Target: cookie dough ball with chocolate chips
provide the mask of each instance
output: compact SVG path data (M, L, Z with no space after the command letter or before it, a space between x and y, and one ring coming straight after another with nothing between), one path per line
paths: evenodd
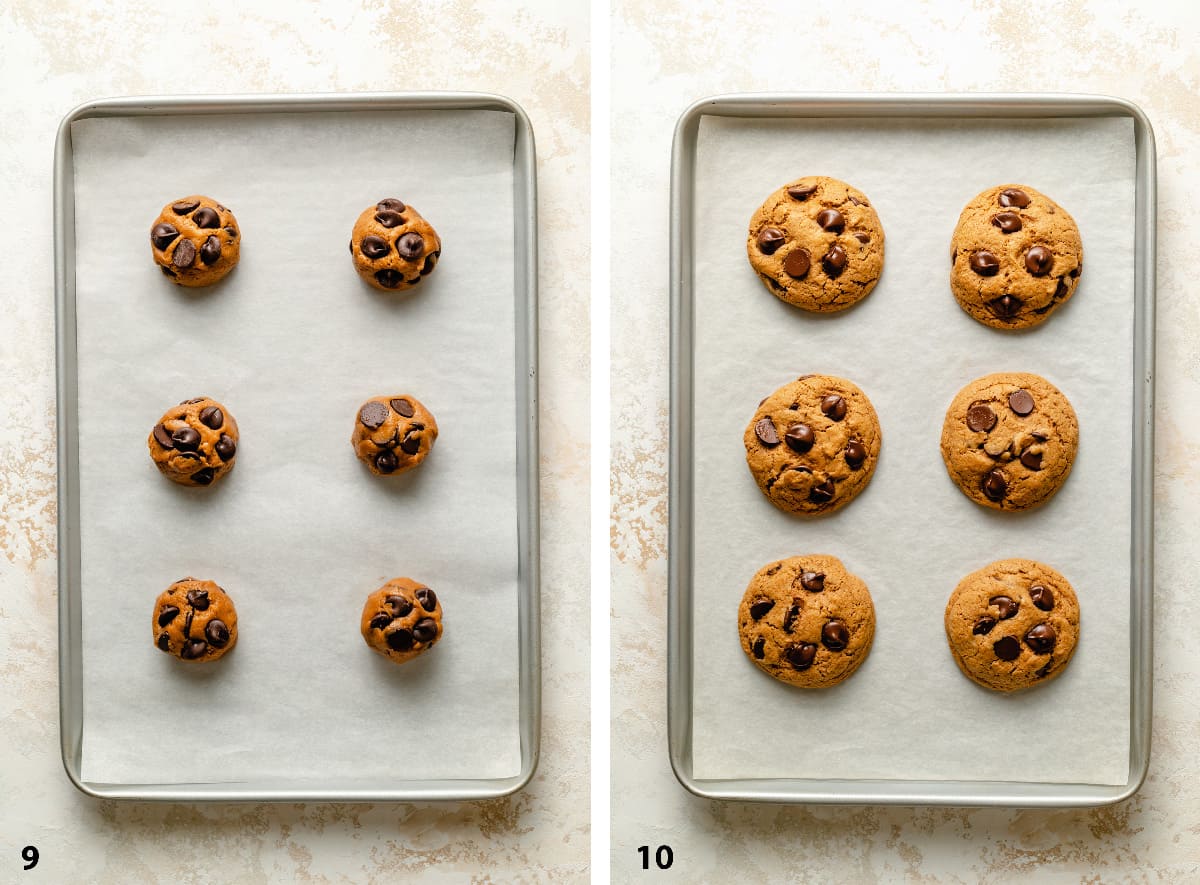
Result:
M411 206L395 198L387 198L363 211L355 223L349 248L355 268L364 281L379 290L396 291L413 288L436 268L441 252L441 241L433 227Z
M351 441L358 458L376 475L386 475L402 473L419 465L429 454L438 435L438 427L431 413L414 397L408 395L375 396L361 406L358 412Z
M176 284L188 287L201 287L211 285L226 276L238 262L240 255L240 232L233 212L211 198L201 195L192 195L166 205L151 227L150 234L153 256L163 274Z
M976 321L997 329L1021 329L1041 324L1075 293L1082 268L1082 245L1078 227L1069 213L1050 198L1027 185L997 185L974 197L963 210L952 237L951 289L961 308Z
M237 641L237 615L232 601L226 592L214 582L188 577L174 583L157 598L152 619L154 642L157 648L182 660L198 662L215 661L232 649Z
M432 648L443 635L442 608L435 592L425 585L406 577L394 578L369 595L363 608L360 627L363 638L371 649L397 663L403 663Z
M239 437L236 421L225 407L209 397L198 397L183 402L166 412L150 433L147 443L154 464L166 477L180 484L195 486L209 486L234 468Z

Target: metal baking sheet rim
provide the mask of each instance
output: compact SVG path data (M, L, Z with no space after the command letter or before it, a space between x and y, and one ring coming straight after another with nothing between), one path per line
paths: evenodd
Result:
M671 766L682 787L701 798L803 804L1047 807L1086 807L1118 803L1139 791L1149 766L1152 711L1153 532L1153 442L1156 168L1154 134L1149 120L1138 105L1110 96L1069 94L730 94L700 99L687 108L677 121L672 148L670 211L670 385L668 623L668 741ZM694 196L692 175L700 119L705 115L736 117L1022 117L1119 116L1133 119L1136 153L1135 241L1134 398L1132 435L1131 624L1130 756L1128 781L1122 785L949 781L799 779L699 779L693 776L691 755L692 701L691 559L692 491L689 471L681 469L690 462L692 410L691 216Z
M70 781L83 793L96 798L199 802L304 802L459 801L505 797L523 788L532 778L539 760L541 715L539 586L538 351L536 156L533 129L523 109L513 99L489 93L425 92L264 95L141 96L98 99L77 106L64 117L57 132L54 162L54 242L58 445L59 685L61 758ZM402 781L392 788L349 788L344 781L185 784L111 784L83 781L80 768L82 747L81 590L79 583L79 542L76 340L74 265L74 182L71 123L86 118L180 114L235 114L376 111L384 110L496 110L513 114L516 122L514 153L515 294L518 521L519 721L521 764L519 773L508 778Z

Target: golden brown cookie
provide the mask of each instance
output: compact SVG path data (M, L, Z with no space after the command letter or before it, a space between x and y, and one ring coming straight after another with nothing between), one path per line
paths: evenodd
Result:
M946 412L941 439L941 453L949 474L965 495L978 504L998 510L1014 511L1032 508L1051 498L1064 483L1071 470L1077 450L1079 429L1075 412L1066 397L1044 377L1028 373L998 373L977 378L959 391Z
M239 438L236 421L224 406L207 396L184 401L166 412L152 430L147 441L150 454L156 466L168 478L183 485L208 486L234 468Z
M945 628L952 655L964 675L986 688L1007 692L1049 682L1066 668L1075 650L1079 635L1080 615L1078 600L1069 582L1055 570L1039 562L1016 558L996 561L963 578L950 596L945 612Z
M963 311L981 323L997 329L1019 329L1038 325L1071 297L1077 287L1082 264L1082 245L1078 227L1068 212L1044 194L1028 186L1007 184L989 188L970 201L962 212L952 237L951 289Z
M829 312L843 310L869 295L882 273L884 254L884 232L877 214L863 193L838 179L821 176L809 176L795 180L773 192L754 213L749 224L747 250L750 263L769 291L786 302L810 311Z
M422 584L405 577L393 579L369 595L363 609L360 628L364 639L370 648L397 663L403 663L419 655L433 646L443 636L442 609L434 591Z
M871 596L865 583L847 571L837 558L825 555L805 555L773 562L759 570L749 583L738 609L738 628L742 649L755 665L778 680L803 688L823 688L838 684L854 673L867 657L873 640L875 617Z
M237 641L237 615L232 601L223 589L211 581L187 577L174 583L157 598L152 620L154 643L161 650L182 660L200 662L215 661L233 648Z
M387 291L397 291L412 288L435 269L441 254L441 241L433 227L412 207L395 198L387 198L361 212L353 228L350 249L355 268L364 281L376 288Z
M802 516L833 512L851 501L868 484L876 466L881 444L881 431L874 408L864 392L848 380L827 375L805 375L773 392L760 403L743 435L749 469L764 495L780 509Z
M233 212L211 198L201 195L191 195L166 205L152 225L150 234L153 256L163 274L176 284L188 287L200 287L213 284L228 274L238 262L240 255L240 232Z
M356 455L376 476L402 473L419 465L429 454L438 435L438 427L431 413L416 398L406 395L374 396L359 409L351 439Z

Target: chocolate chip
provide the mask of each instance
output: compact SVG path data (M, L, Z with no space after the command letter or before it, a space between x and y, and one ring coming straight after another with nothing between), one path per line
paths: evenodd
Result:
M808 669L813 663L818 647L812 643L795 643L784 648L783 657L795 670L802 671Z
M851 439L847 444L844 450L844 458L848 466L854 469L859 469L863 464L867 457L867 449L858 439Z
M411 418L415 413L415 409L411 402L403 398L390 399L390 404L392 409L405 418Z
M195 610L203 611L208 609L210 605L209 595L207 590L202 590L194 589L187 592L186 596L188 604L192 606Z
M414 595L424 610L431 613L436 610L437 604L437 598L435 593L429 588L423 587L416 590Z
M802 423L790 425L785 434L785 441L789 448L798 453L805 453L811 449L815 441L815 434L809 426Z
M419 273L421 277L427 275L435 268L440 255L440 251L436 251L427 256Z
M231 239L235 239L238 235L238 231L234 227L230 226L225 226L224 230L228 235Z
M759 620L771 611L775 604L774 600L763 597L761 597L752 602L749 608L749 612L753 620Z
M1013 661L1020 655L1020 644L1016 638L1011 636L1004 636L993 643L993 651L997 658L1004 661Z
M414 638L412 632L404 627L386 635L386 644L393 650L401 652L405 652L411 650L414 644Z
M224 622L218 619L214 619L209 621L205 628L205 636L208 642L215 648L223 648L228 644L230 637L230 633L228 628Z
M200 657L207 651L208 645L206 641L199 639L190 639L185 642L181 651L181 657L185 659L195 659Z
M175 446L170 432L166 429L164 425L160 423L153 428L153 435L156 441L161 446L166 449L173 449Z
M409 614L413 610L413 605L406 597L396 594L385 597L384 605L387 606L395 617L403 617Z
M827 479L822 483L812 488L809 494L809 500L815 503L827 503L834 497L835 491L835 485L831 479Z
M387 406L380 402L376 401L370 401L361 408L359 414L359 420L367 429L372 430L378 429L388 419L388 411Z
M1026 252L1024 263L1026 268L1031 275L1038 277L1048 275L1054 263L1054 257L1052 252L1044 246L1035 245Z
M798 597L793 597L792 603L786 612L782 622L782 628L785 632L791 634L796 620L799 616L803 608L803 601Z
M1018 214L1014 212L1000 212L993 216L991 220L992 224L1000 229L1003 233L1008 234L1019 232L1022 228L1022 223Z
M180 405L189 405L198 403L203 401L208 398L203 396L189 399L181 402ZM184 416L180 416L181 419Z
M419 451L421 442L420 437L416 431L410 431L402 440L399 447L405 453L409 455L415 455Z
M989 605L993 605L997 607L998 611L998 616L1000 620L1010 619L1018 613L1020 605L1019 602L1005 595L997 595L989 599Z
M988 615L984 615L977 620L972 630L973 635L985 635L991 631L997 623L996 619Z
M200 258L203 264L211 266L216 263L220 258L222 249L219 239L215 236L209 236L200 249Z
M1036 471L1042 469L1042 464L1043 454L1027 449L1020 454L1020 463L1028 469Z
M810 571L803 571L800 577L800 583L804 590L815 593L824 591L825 573Z
M171 208L174 213L178 215L185 216L192 212L199 205L199 201L193 200L189 201L181 201L173 204Z
M1054 597L1052 591L1047 587L1041 584L1032 586L1029 592L1031 600L1036 607L1041 610L1046 611L1052 610L1054 606Z
M817 224L823 229L830 232L839 233L844 232L845 222L844 216L837 209L828 208L820 212L816 217Z
M796 279L803 279L808 273L811 266L811 258L809 252L801 247L791 251L784 260L783 265L785 273Z
M422 254L424 250L424 239L419 233L411 231L402 235L396 242L396 252L403 258L407 260L414 260Z
M191 474L190 478L193 483L204 486L211 484L215 478L215 472L213 468L205 467Z
M845 250L839 245L834 244L826 253L822 258L822 266L826 273L831 278L835 278L839 277L846 267L848 260Z
M437 622L431 618L424 618L416 622L413 628L413 634L416 640L422 642L429 642L437 637Z
M151 235L152 243L156 249L164 250L179 237L179 231L172 225L166 222L157 224L152 228Z
M775 427L769 417L764 417L755 423L754 429L757 437L763 445L770 447L777 445L780 441Z
M374 235L370 235L363 238L360 244L360 250L368 259L375 260L386 256L390 251L391 247L385 239Z
M1054 298L1060 298L1067 294L1068 286L1063 278L1059 278L1054 295Z
M756 240L759 251L767 255L774 254L785 241L785 235L783 231L777 228L769 227L763 229L758 235Z
M969 260L969 264L972 270L977 274L981 276L993 276L997 274L999 270L999 262L995 255L986 250L978 250L970 255Z
M378 271L374 275L375 279L383 286L387 288L397 288L404 280L403 274L395 269L388 268Z
M221 428L224 422L224 418L222 410L215 406L208 406L199 413L199 418L200 422L211 429L217 430Z
M986 497L993 501L1001 501L1005 496L1007 492L1007 482L1003 473L998 469L993 469L984 476L981 486Z
M834 421L840 421L844 419L847 411L847 406L845 400L839 395L831 394L826 396L821 400L820 409L824 415Z
M193 244L187 240L181 240L176 246L172 256L172 264L176 267L183 269L191 267L194 263L196 256L196 250Z
M237 446L235 440L227 434L222 433L213 449L223 462L227 462L233 458L236 453Z
M765 652L765 641L763 637L758 637L755 641L752 647L752 652L755 658L761 660L764 658Z
M792 186L787 188L787 194L794 199L801 201L807 200L817 189L817 184L801 184Z
M857 232L853 234L853 235L856 240L863 244L869 243L870 239L869 235L864 232Z
M159 268L162 273L166 276L171 278L175 278L178 276L176 272L164 266L160 266Z
M1010 294L1006 294L998 298L988 302L989 309L997 316L1001 318L1010 318L1016 315L1020 309L1023 302Z
M845 649L849 641L849 632L844 622L838 619L831 619L823 626L821 637L823 646L832 651L839 651Z
M1045 623L1033 626L1025 635L1025 642L1034 653L1041 654L1048 654L1053 651L1056 643L1057 635L1053 627Z
M1018 389L1009 394L1008 402L1011 409L1017 414L1021 416L1027 416L1034 410L1035 404L1034 399L1030 393L1023 389Z
M383 211L404 212L407 206L400 200L396 198L385 198L377 203L377 209Z
M393 620L391 616L385 613L379 613L374 616L369 623L369 626L374 629L382 630L388 626Z
M389 474L397 469L399 462L394 452L389 450L379 453L375 458L375 466L382 474Z
M164 652L169 651L169 635L165 632L160 634L157 641L157 647Z
M373 217L378 223L387 228L394 228L404 223L404 219L399 212L390 210L380 210Z
M998 199L999 204L1004 207L1010 207L1025 208L1029 206L1031 201L1027 194L1024 191L1017 188L1007 188L1000 192Z
M219 227L220 223L220 217L216 210L209 207L203 207L197 211L193 217L193 220L200 229L211 229Z
M175 448L184 451L194 451L198 448L201 438L199 432L189 426L184 426L174 431L171 436Z
M975 432L983 432L988 431L994 427L997 421L997 417L991 408L986 403L975 403L969 407L966 416L966 422L969 429Z
M163 608L157 620L159 627L165 627L179 615L180 610L177 606L169 605Z

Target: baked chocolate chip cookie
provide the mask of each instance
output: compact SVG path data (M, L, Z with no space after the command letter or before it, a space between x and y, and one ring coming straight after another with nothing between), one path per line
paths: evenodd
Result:
M210 485L234 468L239 438L236 421L224 406L208 397L198 397L183 402L166 412L152 430L147 441L150 454L157 468L171 480L185 485L200 486Z
M1066 668L1077 645L1080 623L1079 601L1069 582L1059 572L1039 562L1016 558L996 561L963 578L950 596L945 612L945 628L952 656L965 676L986 688L1007 692L1049 682Z
M997 329L1022 329L1040 324L1072 296L1077 288L1082 265L1082 243L1077 225L1068 212L1044 194L1028 186L1007 184L989 188L970 201L962 212L952 238L951 289L963 311L981 323Z
M854 673L868 656L873 639L875 620L872 598L864 582L846 571L839 559L825 555L806 555L776 561L759 570L748 585L738 610L738 630L743 651L756 666L775 678L792 685L807 688L824 688L840 683Z
M237 615L232 601L224 590L214 582L187 577L174 583L156 599L152 622L154 642L157 648L182 660L200 662L214 661L232 649L237 641Z
M442 609L434 591L426 586L407 577L393 579L368 596L361 616L361 633L369 648L397 663L404 663L431 648L443 636Z
M406 395L372 397L359 409L351 439L356 455L376 476L402 473L419 465L429 454L438 435L438 427L431 413L416 398Z
M864 392L848 380L832 376L809 374L779 388L760 403L744 434L748 466L761 491L777 507L793 514L810 515L832 512L849 503L871 480L881 447L881 431L874 408Z
M882 273L884 254L884 232L877 214L863 193L840 180L822 176L808 176L789 183L771 194L753 214L748 230L747 249L750 263L769 291L784 301L810 311L829 312L843 310L869 295Z
M1071 470L1078 445L1078 425L1075 413L1067 398L1045 378L1031 373L998 373L975 379L958 392L946 413L941 438L941 453L949 474L965 495L977 503L998 510L1014 511L1032 508L1049 499L1065 482Z
M151 227L150 236L153 257L163 274L176 284L188 287L201 287L213 284L227 275L237 265L240 255L240 234L236 219L231 211L213 199L202 195L191 195L166 205Z
M380 290L397 291L412 288L433 271L439 260L442 248L440 238L432 226L411 206L395 198L385 198L362 212L355 223L349 247L356 271L370 285Z

